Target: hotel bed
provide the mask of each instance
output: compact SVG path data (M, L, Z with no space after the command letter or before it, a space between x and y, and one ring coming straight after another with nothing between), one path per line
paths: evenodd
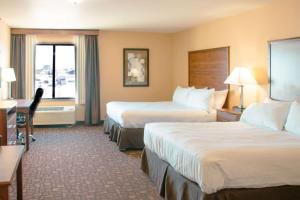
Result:
M167 199L208 200L245 200L259 199L263 200L300 199L300 127L298 123L300 116L300 103L294 102L289 110L289 105L279 105L272 103L254 105L244 112L240 122L183 123L152 123L145 126L144 140L145 148L142 157L142 169L157 185L161 195ZM288 130L284 131L283 126Z
M216 121L216 109L222 108L223 105L227 106L225 101L227 97L228 86L223 83L228 74L229 64L229 47L219 48L209 50L197 51L189 52L189 85L196 87L184 88L178 87L174 93L172 101L156 102L110 102L106 105L107 111L107 117L104 123L104 132L107 133L112 141L116 142L120 150L135 149L143 149L144 145L143 138L145 124L153 122L205 122ZM206 91L211 91L200 98L201 89L194 88L206 88L204 87L213 88L217 91L208 88ZM192 90L193 95L187 94L187 90ZM211 95L211 98L207 98L207 95ZM191 98L193 96L196 98Z
M295 59L295 49L299 50L299 39L275 41L269 42L270 54L270 68L269 72L270 98L266 103L257 103L250 106L243 112L240 122L183 123L152 123L145 126L144 140L145 146L142 157L141 168L157 186L162 196L169 200L177 199L188 200L291 200L300 199L300 105L299 59Z
M116 142L121 150L132 149L143 149L144 145L143 138L144 127L146 123L153 122L203 122L216 121L216 110L212 109L208 111L199 108L189 107L175 102L169 101L163 102L111 102L107 104L107 112L108 116L105 122L104 128L106 132L110 134L110 139Z
M109 102L107 105L107 112L108 116L123 127L126 128L143 128L147 122L185 122L216 121L216 110L212 109L208 111L198 108L186 106L172 101L165 101L163 102Z

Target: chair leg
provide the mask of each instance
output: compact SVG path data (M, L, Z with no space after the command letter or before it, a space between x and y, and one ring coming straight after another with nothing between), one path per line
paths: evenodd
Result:
M31 137L33 142L37 140L36 139L33 135L33 119L31 119L30 122L31 133L30 136Z
M19 137L19 130L20 129L16 128L16 138L18 141Z
M30 137L32 141L32 142L36 141L36 138L32 135L30 135Z
M35 134L33 132L33 119L30 120L30 121L31 135Z
M16 131L17 143L23 145L25 145L24 139L24 135L19 131L19 128L17 128Z

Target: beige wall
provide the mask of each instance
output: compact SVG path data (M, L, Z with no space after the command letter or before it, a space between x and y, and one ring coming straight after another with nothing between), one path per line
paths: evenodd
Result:
M105 106L107 102L112 101L154 101L169 100L171 96L172 80L171 55L171 38L168 34L152 33L119 32L101 31L99 36L100 54L100 84L101 106L101 118L104 118L106 111ZM150 61L149 59L150 67L150 87L123 87L123 48L150 48Z
M0 67L10 67L10 28L4 21L0 19ZM7 84L3 82L2 81L1 86L0 99L6 99L7 97ZM0 79L1 81L1 77Z
M267 6L236 16L230 17L204 24L189 30L173 34L172 38L173 46L172 50L173 82L173 88L177 85L188 85L188 62L187 51L226 46L230 46L230 61L231 69L236 66L250 66L256 78L260 85L257 87L248 87L245 92L246 100L246 104L255 101L261 101L267 96L268 52L268 41L276 39L295 37L300 37L300 0L287 0L283 1L279 0ZM231 96L231 105L238 105L238 97L239 93L238 88L232 87Z

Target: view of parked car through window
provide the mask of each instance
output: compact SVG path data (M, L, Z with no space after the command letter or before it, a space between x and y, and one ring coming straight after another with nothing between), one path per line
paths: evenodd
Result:
M75 45L50 44L40 44L36 45L35 66L35 90L40 87L44 89L44 93L43 98L75 98Z

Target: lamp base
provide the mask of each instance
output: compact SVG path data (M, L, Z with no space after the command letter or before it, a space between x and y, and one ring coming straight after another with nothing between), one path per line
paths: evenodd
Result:
M246 108L247 107L241 106L234 106L233 109L235 112L241 112L242 113Z

